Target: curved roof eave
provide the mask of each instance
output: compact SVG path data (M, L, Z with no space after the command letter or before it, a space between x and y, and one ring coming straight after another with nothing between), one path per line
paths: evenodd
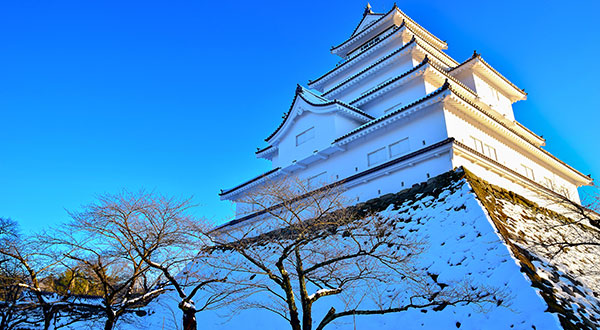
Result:
M525 100L528 94L522 89L518 87L513 83L505 77L482 58L482 56L475 51L471 57L448 71L450 73L451 73L467 65L472 64L473 66L478 63L472 62L476 60L480 63L499 79L509 86L510 86L513 91L515 96L516 96L516 100Z
M367 121L374 119L372 116L364 112L357 108L338 100L328 100L323 98L308 91L299 85L298 86L294 98L290 107L288 111L284 116L283 120L274 132L265 139L266 142L270 142L275 137L279 135L286 125L290 117L296 117L292 114L295 105L299 98L308 105L314 108L317 108L335 106L329 111L323 111L318 113L325 113L337 111L340 109L336 106L342 107L355 114L359 118L361 117ZM325 102L321 103L317 103L313 102L303 95L304 92L310 93L317 97L321 98Z
M331 47L331 52L334 54L338 54L341 49L345 48L345 46L353 42L350 41L356 40L356 38L360 37L362 33L366 31L371 27L376 25L383 21L391 14L399 14L403 21L407 21L417 29L419 30L419 35L421 33L429 38L435 43L438 44L439 49L447 49L447 43L434 35L428 31L407 15L398 8L396 4L394 4L393 8L385 14L381 14L382 17L374 21L364 28L358 33L356 33L356 29L360 26L360 22L359 24L351 36L351 37L336 46Z

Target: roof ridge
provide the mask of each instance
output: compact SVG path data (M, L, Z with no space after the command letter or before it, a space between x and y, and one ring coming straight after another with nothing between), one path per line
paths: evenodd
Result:
M281 169L281 167L277 167L264 173L257 176L247 181L232 188L224 190L222 188L221 191L218 196L222 196L239 189L249 184L276 172Z
M290 115L297 98L299 97L309 104L313 106L326 106L334 104L338 104L347 108L357 113L370 119L373 119L373 117L358 108L345 103L339 100L335 99L331 100L317 94L304 87L299 84L297 84L294 97L288 111L284 113L283 120L275 130L275 131L268 136L264 141L268 142L272 137L276 135L278 131L282 128L285 123ZM305 91L310 93L315 96L321 99L326 102L320 104L314 103L307 99L302 95Z
M591 177L582 173L550 153L550 152L544 149L532 142L514 129L510 127L482 108L464 96L450 87L449 88L450 91L466 103L475 108L494 120L497 123L504 127L511 132L524 140L529 144L535 149L545 154L555 160L564 165L579 175L586 178L591 179Z
M397 81L403 78L417 70L427 64L431 64L427 55L426 55L423 61L414 67L403 73L395 77L394 77L370 90L350 102L350 104L354 103L379 90L384 87Z
M336 66L319 77L314 80L309 80L309 85L317 82L343 66L351 62L355 59L359 57L366 52L382 42L390 37L405 26L404 20L402 24L394 28L394 31L393 31L374 44L368 47L364 50L360 52L355 56L353 56L342 63ZM389 29L386 29L379 34L368 40L371 40L379 36L387 31Z
M497 75L503 80L523 95L527 96L529 94L525 92L525 90L520 88L513 83L505 77L488 63L483 59L482 55L475 50L472 55L472 56L463 62L454 67L447 71L451 72L461 67L462 66L467 64L473 60L476 59L480 60L485 66Z
M355 37L355 34L359 27L362 22L366 16L364 16L359 23L353 32L350 37L340 44L336 46L332 46L330 50L334 50L339 48L343 45L347 43ZM384 14L377 14L379 15L383 15L380 18L368 24L362 31L364 31L383 19L384 18L394 10L396 8L392 8L391 10Z
M358 127L349 132L334 140L334 143L338 142L366 128L391 117L408 109L431 98L440 94L445 91L451 89L447 80L441 87L429 94L428 94L420 99L415 101L396 110L390 112Z
M427 30L411 18L405 13L394 3L394 7L407 19L413 24L415 25L433 38L435 39L442 44L446 45L447 47L447 43L436 36Z

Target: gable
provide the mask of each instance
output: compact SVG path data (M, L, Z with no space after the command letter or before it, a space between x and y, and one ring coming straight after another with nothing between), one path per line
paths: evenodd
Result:
M338 112L333 110L328 111L324 110L307 108L300 104L284 130L278 140L277 144L279 151L277 162L272 166L284 166L289 165L296 160L301 160L316 152L329 147L336 137L359 126L362 123L342 115Z
M383 14L368 14L363 17L363 18L351 36L352 37L358 34L364 30L367 27L377 20L381 18Z
M307 90L298 85L292 104L278 127L265 141L274 146L279 144L279 141L286 131L294 121L296 117L306 111L319 114L330 113L334 112L340 116L344 116L360 123L368 122L374 118L359 109L337 100L330 101L323 97Z

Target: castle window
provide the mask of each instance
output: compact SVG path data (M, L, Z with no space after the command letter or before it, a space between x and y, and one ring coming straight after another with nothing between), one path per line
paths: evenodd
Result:
M410 150L409 147L409 142L408 138L404 138L404 139L398 141L394 143L389 145L390 157L394 157L405 154Z
M380 36L376 36L378 37L372 39L363 45L360 49L360 51L363 51L379 41L380 40Z
M474 137L470 137L473 139L474 145L474 149L479 152L483 154L485 154L484 150L484 146L481 140L478 139Z
M532 180L535 180L535 177L532 169L523 164L522 163L523 170L524 168L525 176L528 178Z
M308 181L308 187L311 188L316 188L323 185L327 183L326 180L326 174L327 172L325 171L309 178Z
M385 147L377 150L368 154L368 165L370 166L381 163L386 160L386 149Z
M496 150L495 148L490 146L486 144L485 147L486 153L487 151L486 155L495 160L497 160L497 155Z
M298 146L314 138L315 137L314 128L315 127L312 127L308 129L301 133L296 136L296 146Z
M499 101L500 99L499 93L496 89L492 88L491 89L491 93L494 98Z

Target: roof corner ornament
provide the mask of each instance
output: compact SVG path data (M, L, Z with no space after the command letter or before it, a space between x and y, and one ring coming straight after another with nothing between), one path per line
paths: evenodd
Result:
M446 78L444 83L441 88L442 90L447 89L451 86L450 85L448 78Z
M369 14L373 14L373 11L370 9L372 8L370 4L371 3L367 3L367 4L364 11L363 16L365 16Z
M480 55L475 49L473 52L472 58L479 57Z
M429 63L429 59L428 54L426 54L422 62L424 64Z
M296 94L299 94L303 92L303 87L299 84L298 83L295 91Z

